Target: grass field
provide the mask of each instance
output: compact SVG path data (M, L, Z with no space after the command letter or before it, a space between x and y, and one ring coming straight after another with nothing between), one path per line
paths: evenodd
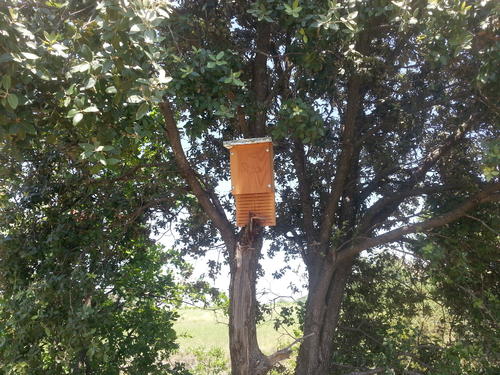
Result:
M227 319L222 313L198 308L183 308L179 313L181 318L175 323L174 328L179 336L178 343L179 341L181 351L194 347L218 347L228 354L229 348ZM272 321L270 319L265 322L258 325L257 333L260 348L266 354L270 354L294 340L284 332L279 332L274 329Z
M229 362L229 344L227 318L222 313L198 308L184 308L179 311L180 317L174 326L178 336L178 342L180 346L179 353L175 356L175 360L186 363L191 369L195 366L196 359L193 353L200 349L207 351L218 348L223 352L225 357ZM259 345L264 354L270 354L292 342L293 338L288 335L283 331L275 331L271 317L264 322L258 325L257 332Z

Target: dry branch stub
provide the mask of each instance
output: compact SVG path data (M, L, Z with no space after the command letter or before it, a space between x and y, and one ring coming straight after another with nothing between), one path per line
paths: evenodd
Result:
M264 138L257 138L234 140L235 141L224 142L224 146L230 150L230 156L232 192L235 198L236 210L236 221L238 227L244 227L248 225L251 217L255 217L259 219L259 225L264 226L276 226L275 201L274 174L273 163L273 146L271 137Z

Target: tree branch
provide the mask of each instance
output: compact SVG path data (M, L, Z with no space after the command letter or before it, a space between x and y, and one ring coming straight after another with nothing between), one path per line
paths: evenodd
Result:
M473 116L471 115L466 121L459 126L456 132L447 137L446 141L440 146L429 153L423 160L421 165L413 172L412 177L408 182L413 182L422 180L425 175L437 162L443 156L449 152L454 145L463 139L465 135L472 127L475 122L472 120Z
M228 220L224 212L220 210L220 202L215 202L210 199L218 200L215 196L206 191L198 179L195 171L192 167L187 159L183 148L181 142L180 136L170 103L164 100L159 106L164 118L165 122L166 135L170 142L176 162L182 175L189 185L193 193L206 213L214 223L219 230L223 239L226 244L235 244L235 237L231 223Z
M405 198L452 190L458 190L458 186L444 185L439 185L437 186L430 186L426 187L409 189L405 191L390 192L385 196L381 198L371 206L368 209L365 213L362 221L358 227L358 233L365 233L372 227L378 216L383 215L386 219L386 214L385 208L393 203L397 202L398 206Z
M454 133L448 136L444 143L430 152L422 161L421 165L414 170L411 178L404 182L398 192L391 193L391 196L385 196L378 200L367 212L362 219L359 228L359 233L365 233L365 231L377 224L374 219L379 223L387 219L408 195L404 191L408 191L424 179L427 173L442 157L448 153L455 144L459 142L472 127L474 123L471 115Z
M268 81L267 62L270 46L270 24L266 22L261 22L257 25L256 40L256 54L254 64L252 87L255 97L255 101L257 106L252 130L253 134L252 135L256 137L261 137L265 135L266 117L266 102L268 86Z
M481 203L496 201L500 201L500 183L496 183L470 198L454 209L444 214L428 220L398 228L372 238L368 238L353 246L345 249L338 252L337 257L338 260L347 259L356 255L366 249L392 242L399 240L405 235L420 232L424 232L450 223L458 219Z
M126 221L125 226L129 226L131 224L148 209L153 207L162 203L166 203L174 201L172 197L164 197L160 198L154 199L137 208L128 218Z
M359 197L362 202L371 195L375 191L376 191L385 180L388 176L400 170L400 167L389 166L391 167L386 168L377 174L366 186L360 193Z
M274 353L268 356L267 357L268 364L269 368L271 368L276 364L288 358L289 358L292 353L292 347L296 344L313 335L315 334L313 333L304 336L296 339L290 344L286 347L277 351Z
M465 215L465 217L472 219L479 222L480 223L486 228L495 234L498 235L500 234L500 232L494 229L487 224L482 220L478 218L471 215Z
M296 140L294 143L293 154L293 160L297 176L303 219L304 230L308 245L314 241L313 207L311 197L311 190L310 183L307 178L306 168L305 163L306 163L304 150L304 146L300 140Z
M236 114L235 118L237 127L242 135L246 138L250 138L251 136L249 129L248 122L246 121L245 114L241 105L236 106ZM236 99L236 95L231 90L228 94L228 98L232 101L235 102Z
M349 173L349 169L354 152L357 118L362 99L361 91L362 77L356 74L350 79L347 90L347 104L342 135L342 149L335 177L327 200L327 204L323 214L323 219L320 230L320 236L319 241L322 247L326 246L328 242L334 222L334 220L339 201L342 195L347 178ZM368 45L368 34L363 32L356 44L356 50L365 53Z

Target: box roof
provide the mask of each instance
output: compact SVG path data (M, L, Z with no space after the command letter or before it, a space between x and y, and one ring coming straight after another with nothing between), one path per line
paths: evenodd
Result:
M227 141L223 142L224 147L228 148L229 149L237 145L253 144L260 143L267 143L272 142L272 138L270 137L263 137L259 138L255 138L241 139L231 141Z

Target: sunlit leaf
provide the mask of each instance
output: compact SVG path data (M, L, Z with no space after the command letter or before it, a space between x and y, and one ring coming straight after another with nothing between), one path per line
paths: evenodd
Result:
M76 125L82 120L84 115L82 114L84 113L79 112L75 114L73 118L73 124Z

